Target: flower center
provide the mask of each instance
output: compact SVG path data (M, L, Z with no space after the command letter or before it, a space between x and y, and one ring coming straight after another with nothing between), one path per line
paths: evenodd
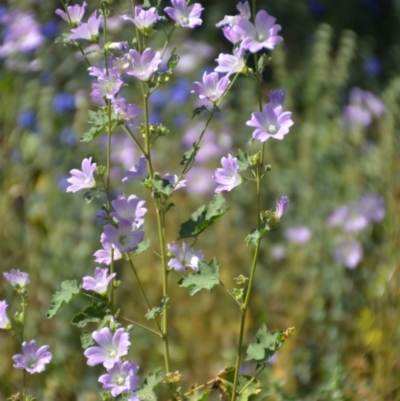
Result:
M127 240L127 235L121 235L119 238L119 242L123 247L126 244Z
M110 350L109 355L110 358L113 358L117 356L117 351L115 349L111 349L113 350Z
M276 134L278 130L277 126L274 124L270 124L267 129L268 133L272 135Z
M120 375L118 377L117 375L116 382L119 385L123 385L125 381L124 377Z

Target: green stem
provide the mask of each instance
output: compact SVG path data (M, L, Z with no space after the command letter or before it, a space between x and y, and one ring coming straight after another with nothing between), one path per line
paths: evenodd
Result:
M168 271L166 249L165 235L164 214L160 198L154 197L154 201L156 209L158 232L160 247L163 283L163 298L168 297ZM144 82L142 84L142 90L144 106L145 132L145 154L149 175L152 180L154 177L154 172L151 160L150 147L149 117L148 96ZM169 344L168 335L168 308L164 307L162 315L162 332L164 356L165 367L167 375L171 371L170 366Z
M26 304L24 295L21 295L22 301L22 310L21 329L21 344L23 343L24 339L24 328L25 322ZM26 401L26 395L27 397L26 390L26 370L24 369L22 370L23 378L23 401Z
M140 143L129 128L128 126L122 125L122 129L130 136L140 150L145 156L147 159L146 154L146 153L144 149L141 145Z
M237 394L236 395L237 390L238 380L244 336L245 325L247 312L252 291L260 248L261 238L257 241L252 263L250 277L245 299L242 309L240 324L239 337L236 359L233 388L232 391L231 400L235 401ZM260 161L257 167L256 178L255 176L256 184L257 208L257 225L259 231L261 228L261 180L263 173L264 154L265 152L264 143L262 143ZM262 113L262 108L261 77L258 71L256 71L256 76L258 91L258 97L259 109ZM255 11L256 1L252 0L252 14L254 19ZM255 60L255 64L257 67L258 58L256 54L254 56Z
M125 320L130 323L134 324L134 325L139 327L153 334L154 334L159 337L162 337L162 335L161 333L151 329L151 328L148 327L137 322L122 316L119 317Z

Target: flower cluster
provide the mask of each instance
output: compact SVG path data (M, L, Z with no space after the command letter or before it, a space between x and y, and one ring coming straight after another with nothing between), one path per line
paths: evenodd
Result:
M334 255L337 262L349 268L354 268L361 262L363 255L363 249L361 243L353 236L366 229L372 223L381 221L385 215L385 207L383 198L380 195L368 193L360 197L357 201L347 205L343 205L338 208L327 218L327 226L339 227L345 236L340 236L337 242Z
M14 362L14 368L24 370L31 374L43 372L45 370L45 366L51 361L53 355L49 351L49 346L46 345L39 348L35 340L31 340L30 342L22 341L22 353L14 355L12 358ZM26 304L27 294L26 286L30 283L29 275L27 273L12 269L10 272L4 272L3 275L5 279L22 298L24 306ZM4 329L8 330L14 328L5 312L8 306L7 302L4 300L0 302L0 329ZM25 313L15 314L15 323L23 328L25 321ZM21 340L23 340L22 335L21 336Z

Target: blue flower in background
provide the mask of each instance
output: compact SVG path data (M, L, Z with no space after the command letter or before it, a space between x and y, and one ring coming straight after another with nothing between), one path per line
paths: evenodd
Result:
M381 63L378 57L374 56L371 56L366 60L364 64L364 68L365 72L372 76L376 76L380 74L382 69Z
M75 111L75 99L73 95L63 92L57 93L53 100L53 110L60 113L66 112L71 112Z
M77 144L77 136L74 130L70 127L66 127L61 131L60 138L60 142L63 144L72 146L76 144Z
M192 85L188 79L186 78L179 78L171 90L171 100L175 103L181 104L185 102L189 99L190 93L191 88L192 90Z
M161 109L164 107L168 100L168 96L166 91L162 89L161 89L152 93L150 97L149 98L149 102L153 107L157 109Z
M33 131L37 130L36 129L36 116L35 112L28 110L24 110L19 113L17 121L18 125L23 128L29 129Z
M42 25L41 31L44 36L50 39L54 38L58 35L59 29L59 23L57 20L53 19L50 19L43 27Z
M308 0L307 2L307 6L310 12L316 17L320 17L324 16L326 11L325 6L320 0Z

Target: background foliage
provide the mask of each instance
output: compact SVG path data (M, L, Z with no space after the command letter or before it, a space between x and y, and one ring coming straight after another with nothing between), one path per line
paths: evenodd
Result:
M250 343L263 321L273 331L295 325L296 333L284 346L261 378L264 389L257 397L267 400L400 400L400 289L399 253L400 177L399 173L400 3L395 0L274 0L257 2L281 23L284 42L274 50L272 63L265 73L265 101L271 88L286 88L287 96L286 110L293 110L295 125L283 142L267 141L267 160L272 167L265 184L264 203L273 209L275 199L286 194L291 202L280 228L265 236L247 334ZM82 277L94 271L93 253L99 248L100 225L94 217L100 203L85 204L80 195L65 194L69 169L78 167L83 157L94 156L96 162L104 165L105 151L101 138L89 144L79 144L79 137L86 131L87 111L95 108L90 99L90 82L83 62L78 62L74 50L53 43L56 36L68 28L55 17L56 1L11 0L8 7L34 11L46 37L45 45L28 57L42 61L39 71L19 71L8 67L4 59L0 72L0 255L2 272L14 268L29 272L31 278L27 333L41 343L49 342L54 358L45 374L30 377L31 385L41 389L42 400L95 400L98 387L96 368L87 369L80 345L79 330L68 322L81 306L78 300L51 320L45 319L51 296L62 280ZM233 364L238 328L239 311L222 289L189 298L186 290L171 285L171 349L173 369L180 370L186 383L209 381L228 364ZM213 26L226 14L235 15L236 1L220 2L201 0L205 10L203 27L192 32L178 32L174 42L183 45L177 79L153 98L153 121L162 121L172 132L158 142L155 159L160 172L176 172L184 145L181 137L196 128L203 117L188 118L197 102L190 93L192 81L200 79L203 70L215 66L213 59L230 46ZM179 226L198 206L210 200L213 188L209 171L217 166L222 155L245 144L252 133L245 123L256 108L255 89L250 80L241 77L211 129L221 149L200 166L191 191L174 194L175 206L168 215L169 242L177 238ZM256 221L245 186L226 197L231 209L206 236L200 237L197 246L205 249L207 261L217 255L223 281L233 286L232 278L249 271L249 251L243 240ZM333 250L340 233L325 223L328 215L340 205L352 203L365 193L377 193L385 198L386 217L358 234L365 256L354 271L334 261ZM384 101L387 112L366 128L349 128L343 117L350 89L356 86L372 92ZM19 389L20 372L13 369L11 357L20 347L6 332L0 332L0 400ZM116 293L123 315L143 317L146 308L128 268L120 260L116 269L122 284ZM140 364L143 375L162 362L160 344L136 328L132 334L132 360ZM156 257L149 252L138 256L136 264L145 284L153 289L149 294L153 304L159 302L161 282ZM138 161L138 153L120 132L116 134L114 152L116 187L122 172ZM306 225L312 230L312 238L305 244L291 243L282 236L285 227ZM19 305L6 284L0 286L0 298L10 300L9 316ZM149 211L145 227L148 236L155 239L153 211ZM115 35L130 38L132 26L116 24ZM141 187L131 184L123 189L140 197L148 195ZM114 3L115 13L128 13L129 3L121 0ZM95 9L98 3L90 0L89 9ZM135 91L126 94L135 100ZM2 7L1 16L9 11Z

